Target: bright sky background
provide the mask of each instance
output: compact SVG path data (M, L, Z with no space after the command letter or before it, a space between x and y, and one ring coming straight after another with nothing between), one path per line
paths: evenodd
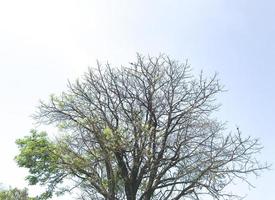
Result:
M126 64L135 59L136 52L153 55L157 55L161 52L166 53L172 57L181 61L187 59L196 71L202 69L207 73L219 72L219 77L229 91L219 98L223 105L219 113L220 118L229 122L229 126L238 125L244 134L259 138L265 147L261 155L261 159L275 164L275 88L275 3L271 0L140 0L133 1L125 0L49 0L45 1L37 0L0 0L0 128L1 132L0 149L0 181L6 185L22 187L26 185L24 178L26 171L18 168L13 160L17 150L14 140L28 134L33 125L30 116L35 110L39 99L47 99L50 94L60 92L66 88L67 79L73 80L81 75L89 66L93 66L97 58L103 62L108 61L114 65ZM274 185L275 175L274 171L267 171L257 179L252 179L256 188L249 190L247 186L236 186L235 191L239 194L248 194L246 199L251 200L263 199L268 200L274 199Z

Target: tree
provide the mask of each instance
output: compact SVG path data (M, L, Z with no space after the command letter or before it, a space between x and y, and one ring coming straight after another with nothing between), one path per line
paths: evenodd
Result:
M32 198L28 196L28 190L25 188L21 190L17 188L11 188L8 190L0 190L0 200L35 200L35 198Z
M70 180L71 188L78 188L83 192L81 199L104 199L108 200L123 199L131 200L200 199L206 195L210 196L216 199L225 199L238 196L225 192L225 188L233 181L237 179L247 181L247 175L256 174L269 166L258 163L255 157L262 148L257 139L249 137L243 137L238 129L233 133L227 133L224 123L217 120L212 114L220 107L216 102L216 96L224 90L215 75L209 78L205 78L202 73L197 77L193 76L190 66L186 63L179 63L165 55L161 55L157 57L145 57L138 55L135 63L130 63L129 67L113 68L107 63L104 67L99 62L96 69L90 69L82 78L74 83L69 82L67 91L58 96L52 95L49 102L41 102L37 112L33 117L38 123L57 126L60 130L61 134L54 139L49 139L45 133L33 131L31 135L17 141L20 151L16 159L19 166L28 168L30 173L27 178L31 184L49 185L44 197L48 199L64 180ZM67 187L63 191L72 189Z

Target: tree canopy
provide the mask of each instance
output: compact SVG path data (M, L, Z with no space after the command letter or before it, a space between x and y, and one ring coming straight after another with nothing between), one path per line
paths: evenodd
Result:
M188 63L180 63L164 55L154 57L138 55L137 60L126 67L116 68L98 63L96 68L90 68L83 77L75 82L69 82L67 90L58 95L51 95L49 101L41 102L34 118L37 123L57 126L60 134L51 140L46 133L33 130L30 136L17 140L20 152L16 159L19 166L29 168L29 174L27 178L30 184L40 184L48 186L46 191L40 198L50 198L54 192L62 192L77 188L81 191L81 199L132 200L157 200L200 199L207 195L217 199L225 199L238 196L227 192L226 187L236 179L247 181L248 175L257 174L268 166L258 162L255 156L262 148L257 139L249 137L243 137L239 129L228 132L225 125L212 115L220 106L216 101L217 95L222 92L223 88L216 75L207 78L202 74L194 76ZM61 188L68 180L70 187Z

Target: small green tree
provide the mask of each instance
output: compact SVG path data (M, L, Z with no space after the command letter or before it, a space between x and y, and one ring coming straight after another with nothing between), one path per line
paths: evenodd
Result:
M15 188L11 188L7 190L0 190L0 200L36 200L36 198L29 197L28 194L28 190L25 188L21 190L22 189Z
M206 79L202 74L198 77L192 76L190 66L186 63L179 63L164 55L156 57L143 57L138 55L136 62L132 63L127 67L113 68L107 64L104 68L99 63L96 69L91 69L84 75L82 79L68 85L68 91L64 92L59 96L53 94L48 103L42 102L34 118L39 123L56 126L64 133L54 140L50 140L45 133L33 131L31 135L17 141L20 151L16 159L19 166L28 168L30 174L27 178L31 184L40 184L49 186L42 198L50 198L54 191L64 192L76 187L82 191L81 199L130 200L159 200L200 199L206 195L219 199L237 196L225 192L225 188L235 179L247 180L248 175L253 174L257 175L261 170L266 169L268 165L261 165L254 157L262 148L258 141L250 137L243 137L238 129L233 133L226 133L226 129L223 123L215 119L211 114L220 107L216 102L216 96L224 90L215 75ZM60 188L64 180L71 180L72 187Z
M31 186L39 183L42 185L47 185L49 186L47 191L41 195L40 199L46 199L52 197L52 192L57 184L65 178L66 174L64 168L63 170L59 162L59 158L61 158L61 154L58 150L57 145L52 142L47 138L47 134L44 132L38 133L34 130L32 130L31 135L26 137L22 139L18 139L16 142L20 150L20 155L16 156L16 160L19 166L23 166L29 169L30 174L26 178Z

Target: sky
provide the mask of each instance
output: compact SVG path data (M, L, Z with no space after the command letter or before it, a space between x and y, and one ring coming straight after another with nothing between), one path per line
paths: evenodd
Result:
M58 94L66 89L67 80L74 80L82 75L89 66L94 66L97 60L103 63L109 62L114 66L126 65L134 60L137 52L152 56L164 53L175 59L183 62L187 59L196 72L202 70L207 74L218 73L221 81L228 91L220 96L217 100L223 104L217 115L220 119L228 122L228 128L239 126L243 134L259 138L264 148L259 159L275 164L275 119L274 115L275 103L275 2L271 0L134 0L44 0L0 0L0 124L0 183L18 187L28 186L24 179L27 174L26 170L18 167L13 159L18 152L15 140L29 134L29 130L35 127L30 116L34 113L40 99L45 100L53 93ZM273 193L275 174L273 170L263 172L260 177L251 179L256 188L249 188L244 184L239 185L233 189L237 194L245 194L249 200L258 200L263 198L267 200L275 198ZM30 193L34 193L38 188L30 188Z

